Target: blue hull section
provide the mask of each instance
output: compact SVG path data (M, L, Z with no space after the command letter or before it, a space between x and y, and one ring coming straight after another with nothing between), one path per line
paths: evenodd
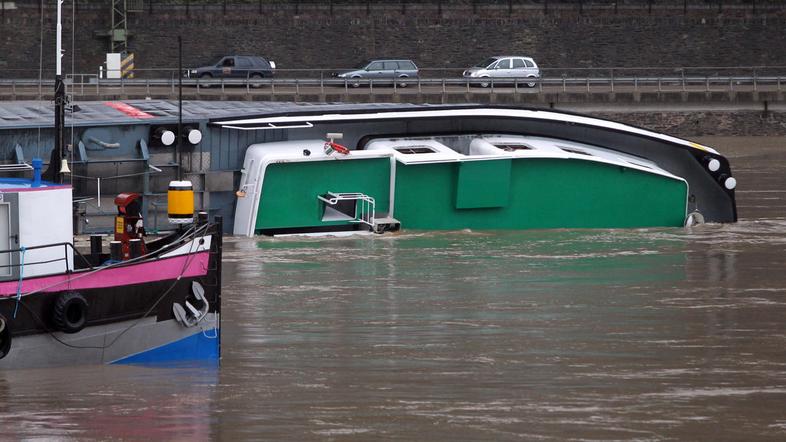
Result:
M201 330L192 335L174 342L120 359L113 362L113 364L167 364L190 361L201 360L206 360L218 362L220 352L219 345L220 345L219 332L217 329L211 329L203 332Z

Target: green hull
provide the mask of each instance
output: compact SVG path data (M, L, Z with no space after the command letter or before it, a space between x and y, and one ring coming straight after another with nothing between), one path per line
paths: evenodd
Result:
M421 164L396 164L393 215L405 229L525 229L548 228L625 228L667 226L682 226L686 217L687 185L684 181L616 165L571 159L527 158ZM390 212L390 161L385 158L272 164L265 174L256 225L256 230L318 227L350 223L322 221L323 205L316 196L330 192L360 192L375 198L377 215Z
M331 192L362 192L376 199L377 208L386 210L389 204L390 172L390 158L374 158L372 159L332 160L308 162L275 163L268 166L264 178L259 208L256 219L256 230L295 228L306 228L349 224L345 222L322 222L323 204L316 197Z

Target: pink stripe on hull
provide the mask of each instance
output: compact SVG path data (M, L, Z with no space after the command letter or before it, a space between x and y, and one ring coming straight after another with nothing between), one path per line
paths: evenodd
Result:
M104 288L175 279L182 273L183 278L207 275L209 258L209 252L205 251L189 255L185 255L102 270L93 273L89 271L33 278L24 280L21 289L23 294L33 291L55 292L57 291ZM18 281L7 281L0 283L0 297L16 296Z

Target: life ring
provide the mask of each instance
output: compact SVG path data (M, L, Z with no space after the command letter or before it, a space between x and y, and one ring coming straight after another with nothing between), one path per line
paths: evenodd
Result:
M9 324L6 318L0 313L0 359L2 359L10 352L11 342L12 338L11 331Z
M57 328L65 333L76 333L82 330L86 324L87 318L88 303L82 295L76 292L67 292L59 295L55 303L53 318Z

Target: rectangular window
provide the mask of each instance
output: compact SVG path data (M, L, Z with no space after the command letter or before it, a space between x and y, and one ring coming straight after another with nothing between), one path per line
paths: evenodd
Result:
M515 69L523 69L525 66L524 60L516 58L512 60L512 68Z
M495 147L509 152L519 150L532 150L534 149L530 146L523 144L516 144L507 143L503 144L495 144Z
M0 206L0 250L6 251L11 248L10 237L11 230L10 229L10 204L6 203L2 203ZM0 276L12 276L11 257L11 253L0 253Z
M407 146L403 147L398 147L394 149L398 152L405 154L422 154L435 153L436 151L430 147L426 146Z
M389 71L399 70L398 69L398 63L393 61L387 61L389 62L384 62L384 70Z
M577 154L581 155L592 156L592 154L582 150L570 147L558 146L556 147L558 147L562 150L569 153Z

